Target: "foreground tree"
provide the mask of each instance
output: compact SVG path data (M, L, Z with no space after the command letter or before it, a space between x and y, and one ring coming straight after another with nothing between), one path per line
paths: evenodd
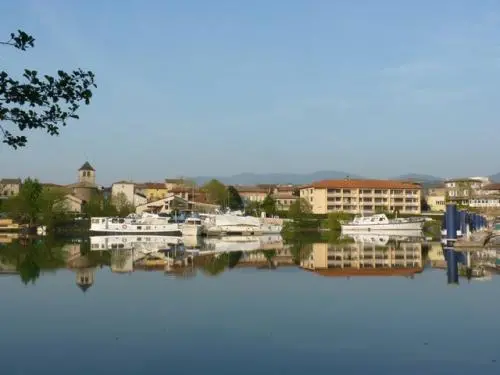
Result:
M55 226L58 222L66 220L67 206L65 200L66 191L59 189L43 188L37 179L26 178L24 181L17 196L14 196L5 201L4 209L8 216L22 223L31 225L38 224L43 224L51 228Z
M265 212L268 215L274 215L276 212L277 211L276 206L276 202L274 198L269 194L268 194L264 200L261 205L261 210Z
M220 205L225 207L227 203L227 193L225 185L216 179L212 179L204 185L203 184L202 189L207 195L208 201L211 203Z
M245 213L246 215L255 216L260 216L261 212L261 204L257 201L247 201L247 202L245 205Z
M244 207L243 201L239 193L234 186L228 186L227 190L228 202L228 207L232 210L242 210Z
M123 217L135 212L135 208L133 204L129 201L127 197L123 192L119 192L119 193L113 196L111 200L112 205L116 208L118 216L122 216Z
M58 135L60 126L66 126L68 119L78 119L78 111L82 103L88 105L92 96L92 89L96 87L94 80L94 74L90 71L85 71L78 69L70 73L59 70L56 77L46 75L40 76L36 70L25 69L22 82L11 77L4 71L0 71L0 134L6 144L14 148L23 147L27 145L27 136L15 133L35 129L44 129L50 136ZM0 42L0 45L10 46L23 51L34 46L35 38L18 29L17 34L12 33L8 41Z
M26 178L21 187L18 195L10 198L5 203L5 210L10 217L22 223L33 225L37 220L42 208L42 186L37 179Z
M309 202L303 198L300 198L290 205L288 213L288 216L293 219L300 219L303 215L312 213L312 208Z

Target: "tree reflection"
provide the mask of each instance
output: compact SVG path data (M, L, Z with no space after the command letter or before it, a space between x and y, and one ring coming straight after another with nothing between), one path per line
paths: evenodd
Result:
M34 238L22 238L0 248L0 262L6 267L14 269L19 273L21 279L24 284L35 283L39 277L42 270L54 270L65 266L66 260L65 253L62 248L63 243L56 241L51 236L42 241Z
M236 267L243 255L243 252L241 251L234 251L236 252L231 252L229 253L228 268L231 269L235 267Z

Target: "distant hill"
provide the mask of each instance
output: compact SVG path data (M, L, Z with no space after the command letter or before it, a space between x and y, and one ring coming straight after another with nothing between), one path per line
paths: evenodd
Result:
M495 182L499 183L500 181L500 172L495 174L494 174L488 177L493 181L494 182Z
M409 173L410 174L406 174L396 177L395 178L395 179L400 180L409 180L419 182L441 181L445 180L443 178L430 175L423 174Z
M424 190L425 189L441 186L444 180L443 178L430 175L422 174L410 173L408 174L402 175L395 178L395 179L400 180L404 180L417 182L421 184Z
M250 173L243 173L231 176L200 176L192 178L197 184L201 185L214 178L228 185L242 185L265 184L306 184L315 181L326 179L342 179L348 176L351 178L363 178L363 177L351 174L341 171L318 171L313 173L305 174L279 173L262 174Z

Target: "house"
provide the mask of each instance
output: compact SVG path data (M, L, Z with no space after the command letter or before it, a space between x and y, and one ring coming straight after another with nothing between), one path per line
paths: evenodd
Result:
M470 198L469 202L469 206L475 208L500 208L500 183L491 183L486 185L485 185L479 190L478 190L474 196Z
M220 206L207 203L206 202L192 201L186 199L172 193L165 198L152 202L146 202L136 207L136 212L139 213L145 212L156 213L165 213L170 214L173 210L184 211L193 211L207 213L212 213L219 209Z
M278 210L283 211L288 211L291 205L298 199L300 199L299 197L285 192L280 192L272 194L272 198L276 201L276 206Z
M19 194L20 189L22 182L20 178L15 179L7 178L3 178L5 179L0 179L0 196L6 197L15 196Z
M194 182L186 180L182 178L178 178L170 179L166 178L168 179L165 179L165 187L170 193L172 189L180 187L193 186L194 186Z
M149 182L145 182L147 183L142 183L136 184L136 192L140 193L146 197L148 201L155 201L166 197L169 191L167 188L165 183Z
M471 197L477 196L483 186L488 184L484 178L476 177L478 178L459 178L449 179L445 181L447 200L457 203L457 204L468 205Z
M443 186L439 187L433 187L428 189L425 199L430 211L437 212L442 212L446 211L446 188Z
M273 192L272 197L276 201L277 209L283 211L289 211L290 205L294 203L300 197L297 195L295 195L296 191L298 190L296 186L292 185L278 185L273 188Z
M300 196L311 204L313 213L318 214L324 214L332 212L345 212L357 214L365 213L372 214L381 211L396 211L402 213L421 214L420 204L422 188L420 184L411 182L405 182L397 180L357 180L345 179L343 180L322 180L300 188Z
M248 186L236 185L235 188L244 202L259 202L259 203L263 202L266 197L272 192L272 188L268 186Z
M111 191L111 197L112 199L122 194L124 195L127 201L135 206L135 183L130 181L120 181L112 184Z
M75 213L81 213L84 202L83 200L73 195L69 194L68 194L66 195L65 195L63 203L65 208L68 212Z

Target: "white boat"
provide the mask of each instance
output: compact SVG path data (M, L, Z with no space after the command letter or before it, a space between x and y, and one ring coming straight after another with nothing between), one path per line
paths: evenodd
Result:
M402 218L388 219L385 214L377 214L372 216L359 216L354 218L351 222L343 223L341 225L342 232L356 232L360 231L365 232L378 231L411 230L419 231L422 230L425 220L424 218Z
M143 235L118 235L114 236L90 236L90 247L92 251L102 250L104 251L118 249L134 249L143 248L152 249L150 251L167 248L173 245L180 245L182 242L182 238L173 236Z
M247 252L252 251L272 249L282 249L284 245L281 235L265 235L260 236L224 236L216 238L205 238L200 245L200 254L220 253L240 251Z
M160 233L181 234L181 224L170 222L171 218L166 216L161 216L149 213L138 214L132 214L124 218L112 217L92 217L90 229L91 232L113 233L150 233L148 234Z
M379 246L386 246L390 241L407 242L421 242L423 239L423 233L419 230L396 230L392 231L386 231L366 232L356 231L350 234L344 236L344 237L353 239L355 243L373 244Z
M249 216L242 216L229 213L224 214L204 215L203 219L204 231L206 235L236 235L234 234L247 235L280 234L283 227L283 223L282 219L272 218L261 218Z
M203 224L201 218L197 217L188 217L184 222L181 227L182 235L185 236L199 236L202 234L203 228Z

